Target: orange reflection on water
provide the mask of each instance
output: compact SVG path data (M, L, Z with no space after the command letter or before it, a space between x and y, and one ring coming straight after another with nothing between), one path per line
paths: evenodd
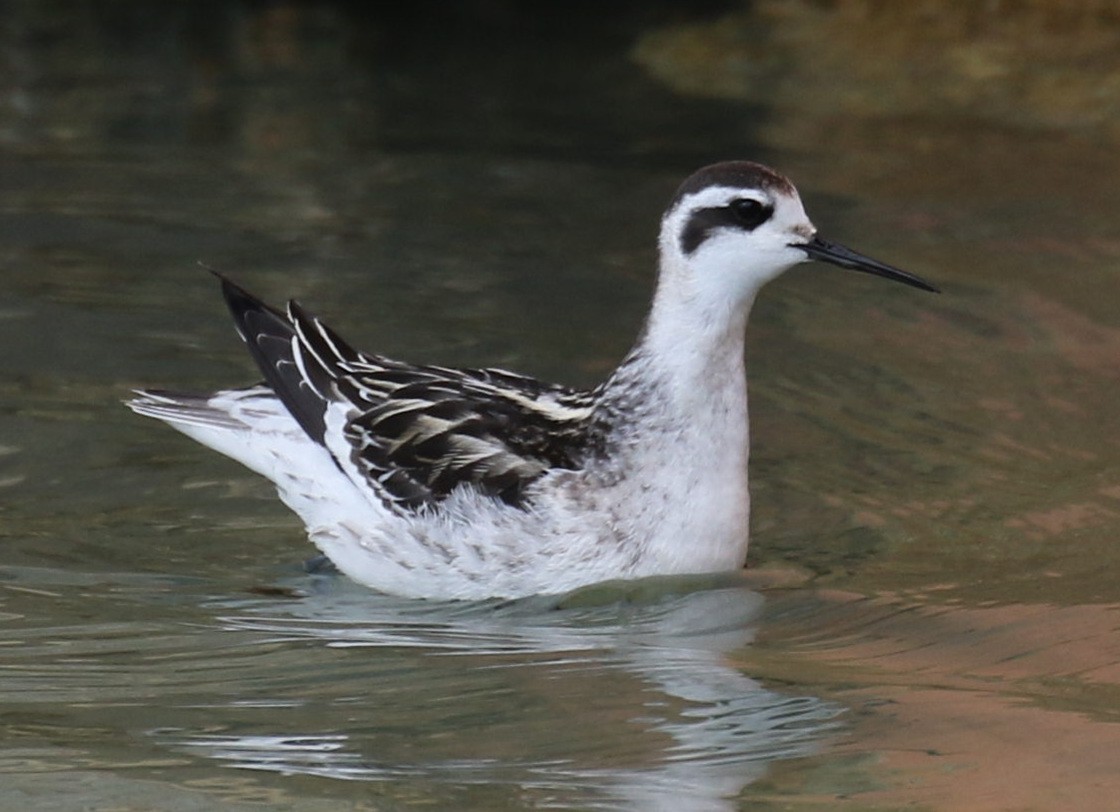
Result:
M836 808L898 808L903 805L942 810L1101 810L1115 808L1120 788L1120 604L1064 606L1025 603L977 608L926 603L928 596L864 598L847 592L820 593L820 610L791 622L781 621L768 629L768 638L786 637L804 668L797 677L845 686L832 693L853 708L851 737L837 752L871 761L870 776L877 786L845 795Z

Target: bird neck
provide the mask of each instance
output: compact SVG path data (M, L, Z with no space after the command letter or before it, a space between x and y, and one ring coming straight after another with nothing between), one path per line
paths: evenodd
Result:
M744 359L746 322L755 293L726 297L707 296L689 283L694 277L678 268L663 268L650 313L636 345L603 388L603 401L625 405L621 412L642 423L692 424L706 427L705 430L743 432L745 440L747 410Z

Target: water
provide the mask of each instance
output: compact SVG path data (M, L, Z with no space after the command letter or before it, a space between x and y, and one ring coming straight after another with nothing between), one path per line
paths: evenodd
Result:
M843 3L722 15L723 7L621 6L592 22L568 13L469 4L434 28L424 5L390 19L343 4L195 4L157 13L143 4L11 3L1 27L0 200L0 805L47 809L452 808L457 809L1106 808L1118 785L1120 444L1117 296L1116 24L1068 11L940 12L937 22ZM942 284L940 298L820 266L798 269L763 292L751 322L754 530L748 575L711 583L664 581L510 604L435 605L384 598L298 566L313 551L265 484L226 460L119 406L131 386L231 386L255 378L204 265L224 270L274 302L294 295L363 347L413 360L505 366L576 384L595 382L628 348L647 304L656 219L677 181L702 162L731 157L760 157L794 176L822 233ZM869 42L903 67L882 71ZM1080 73L1050 55L1077 50ZM1056 69L1066 78L1064 94L1047 89Z
M145 781L170 781L186 806L199 789L219 800L239 800L233 787L206 785L220 765L264 774L248 795L270 789L303 809L306 780L376 783L377 787L338 791L403 802L418 796L447 808L515 808L520 805L615 809L723 809L722 797L737 791L774 759L806 754L843 711L836 703L766 688L725 661L726 654L749 643L762 598L739 585L725 584L674 595L669 585L652 585L658 599L627 600L625 591L505 604L436 604L379 597L340 578L278 577L271 597L229 594L227 585L204 579L9 570L4 572L9 622L50 615L50 626L27 620L4 638L7 730L3 772L17 776L106 770L129 779L125 797L143 797ZM117 798L118 788L91 778L94 787Z

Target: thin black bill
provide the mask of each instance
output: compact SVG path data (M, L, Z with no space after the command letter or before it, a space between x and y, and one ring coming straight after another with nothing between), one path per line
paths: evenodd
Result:
M816 260L836 265L840 267L867 273L898 281L911 286L937 293L941 292L938 288L918 276L860 254L844 246L815 237L808 242L794 245L806 252L810 259Z

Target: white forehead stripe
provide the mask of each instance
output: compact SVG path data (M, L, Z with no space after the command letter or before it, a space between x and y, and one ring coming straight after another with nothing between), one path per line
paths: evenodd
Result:
M753 199L768 205L774 205L774 197L772 193L762 189L742 188L722 185L708 187L697 192L687 194L681 197L676 206L669 212L669 216L684 211L690 211L705 208L712 208L724 206L734 199L745 198Z

